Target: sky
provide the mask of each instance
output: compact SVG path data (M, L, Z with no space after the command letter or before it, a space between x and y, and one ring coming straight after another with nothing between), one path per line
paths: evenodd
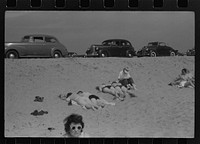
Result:
M194 48L195 44L195 16L193 12L168 12L160 11L156 12L132 11L6 11L5 16L5 42L15 42L20 41L23 36L29 34L46 34L55 36L70 52L75 52L79 54L84 54L89 47L93 44L101 44L104 40L111 39L125 39L131 42L136 51L137 51L150 42L155 41L159 41L166 42L167 44L180 52L185 52L189 49Z

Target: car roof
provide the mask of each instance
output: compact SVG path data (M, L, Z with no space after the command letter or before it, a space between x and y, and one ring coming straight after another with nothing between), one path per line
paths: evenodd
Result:
M130 42L128 40L122 39L109 39L102 42L111 41L123 41Z
M47 37L51 37L56 39L54 36L45 34L28 34L30 35L26 35L23 37L31 36L36 37L34 36L39 36L43 37L43 36Z

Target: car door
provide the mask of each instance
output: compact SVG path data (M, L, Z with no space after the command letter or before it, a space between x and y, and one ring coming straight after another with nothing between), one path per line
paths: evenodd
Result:
M158 43L157 50L158 54L161 56L165 56L166 54L166 46L162 43Z
M34 45L32 47L32 51L34 56L39 56L40 57L47 56L47 45L46 44L43 36L36 36L38 37L34 37Z
M119 43L115 40L114 39L111 43L111 45L109 51L111 56L119 56L120 54Z
M45 43L43 49L44 55L49 56L51 56L51 50L57 46L55 45L59 45L58 44L57 40L51 37L45 37Z

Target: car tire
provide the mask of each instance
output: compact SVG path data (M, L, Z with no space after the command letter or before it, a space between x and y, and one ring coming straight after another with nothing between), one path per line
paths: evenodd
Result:
M13 51L8 51L6 54L6 58L15 59L19 58L19 55L16 51L12 50Z
M156 57L156 52L152 51L150 53L150 57Z
M62 55L60 51L55 51L53 54L53 58L58 58L62 57Z
M170 52L170 56L175 56L176 55L175 52L171 51L173 52Z
M108 53L105 51L100 51L99 54L100 57L109 57Z
M132 53L135 53L129 50L127 51L126 52L126 57L133 57L135 55Z

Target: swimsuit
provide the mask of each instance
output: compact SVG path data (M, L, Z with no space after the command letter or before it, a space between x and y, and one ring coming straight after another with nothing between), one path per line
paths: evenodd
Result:
M104 88L108 88L109 89L113 86L109 85L104 86L102 88L102 92Z
M93 98L97 100L100 99L98 96L94 95L90 95L89 98L91 100Z

